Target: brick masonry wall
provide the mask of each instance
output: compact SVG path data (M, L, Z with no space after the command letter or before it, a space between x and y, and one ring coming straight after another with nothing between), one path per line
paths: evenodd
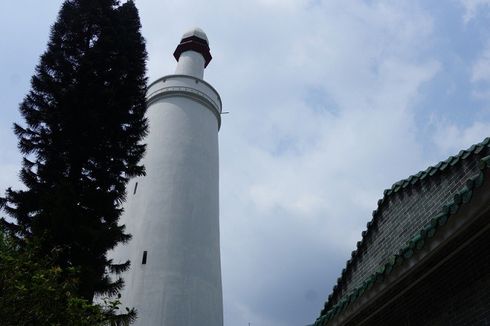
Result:
M428 325L435 326L464 326L473 325L490 326L490 240L490 232L488 228L481 236L441 265L418 283L400 296L389 302L385 300L382 304L389 303L383 307L379 306L370 308L371 314L366 320L366 315L351 321L346 326L362 325L367 326L399 325L404 326Z
M444 171L420 181L415 184L389 196L378 209L376 227L367 234L358 256L352 266L351 272L347 274L347 280L336 299L340 299L344 295L361 285L364 280L372 274L394 254L418 231L435 215L440 212L442 206L452 200L454 194L463 188L466 181L478 172L478 160L486 154L481 153L477 155L472 155L466 159L459 162L454 166L448 166Z

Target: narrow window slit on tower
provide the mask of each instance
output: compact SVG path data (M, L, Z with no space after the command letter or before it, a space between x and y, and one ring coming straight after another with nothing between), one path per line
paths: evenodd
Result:
M143 253L142 264L146 264L147 260L147 251L144 251Z
M137 193L136 192L138 187L138 182L136 182L134 188L133 195Z

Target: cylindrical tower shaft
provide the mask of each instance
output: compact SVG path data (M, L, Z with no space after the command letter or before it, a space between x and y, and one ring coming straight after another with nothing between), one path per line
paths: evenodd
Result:
M179 59L175 73L176 74L186 75L196 77L203 80L204 71L204 67L205 61L201 54L194 51L186 51L180 55Z
M131 269L123 275L126 285L122 293L122 305L138 308L138 318L135 325L142 326L152 325L173 326L221 326L223 322L219 235L219 189L218 132L220 124L221 102L219 95L212 86L202 80L204 68L211 59L206 35L199 29L194 29L184 35L175 53L178 63L176 74L163 77L149 86L147 96L148 105L149 133L147 140L147 153L143 161L147 172L147 176L131 181L122 221L133 236L129 244L116 248L113 255L116 263L131 259Z

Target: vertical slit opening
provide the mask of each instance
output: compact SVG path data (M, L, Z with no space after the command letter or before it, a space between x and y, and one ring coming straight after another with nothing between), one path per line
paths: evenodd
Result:
M144 251L143 254L142 260L142 264L146 264L147 260L147 251Z

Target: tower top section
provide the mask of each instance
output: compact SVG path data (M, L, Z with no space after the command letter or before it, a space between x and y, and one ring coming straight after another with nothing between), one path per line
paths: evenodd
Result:
M203 30L202 29L198 27L195 27L183 34L182 39L182 40L189 37L194 36L195 36L206 41L207 44L209 44L209 42L207 36Z
M178 62L180 57L185 51L194 51L202 55L204 59L204 67L207 67L212 58L210 53L209 42L207 36L203 30L199 28L195 27L183 34L180 44L177 47L174 53L174 57Z
M211 111L216 117L219 129L221 122L222 105L220 97L217 91L208 83L204 79L204 68L211 59L209 51L208 40L206 34L199 28L194 28L183 34L181 41L174 53L174 55L177 60L177 66L174 74L165 76L150 84L147 89L147 105L150 106L164 98L173 97L185 98L193 101L195 105Z

